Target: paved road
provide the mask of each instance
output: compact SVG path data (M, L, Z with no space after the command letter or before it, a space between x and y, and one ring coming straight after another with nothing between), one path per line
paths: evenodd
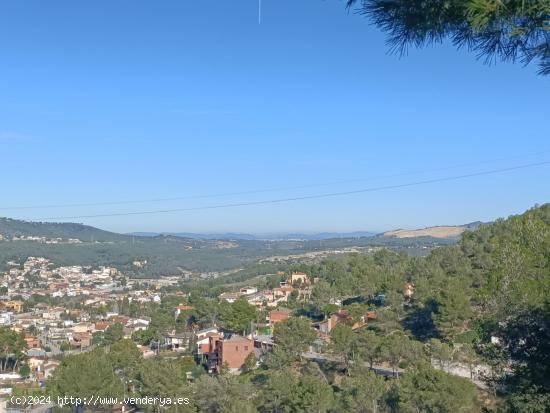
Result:
M443 367L433 361L432 362L432 366L436 369L441 370L453 375L464 378L475 384L479 388L487 390L488 386L481 378L488 370L488 366L476 366L474 370L475 372L473 379L470 374L470 369L466 366L459 363L454 363ZM405 371L399 368L395 371L392 369L385 366L378 365L374 365L372 369L376 374L387 377L396 377L405 373ZM302 354L305 359L336 362L341 362L341 359L330 355L313 352L306 352Z
M469 367L463 364L459 363L452 363L442 366L434 360L432 360L432 366L437 369L441 370L453 375L468 379L478 387L482 389L488 389L489 387L487 384L482 378L490 375L490 367L483 365L479 365L474 367L472 373Z
M26 312L24 313L17 313L12 315L12 319L17 320L21 319L25 319L30 318L36 314L33 312Z
M58 355L62 354L62 352L59 346L54 342L50 340L47 333L43 332L39 334L39 339L42 341L43 345L49 347L51 350L51 354L55 356Z
M372 370L377 374L386 377L396 377L401 375L404 371L403 369L399 368L394 371L394 370L385 366L377 365L373 365ZM328 361L335 362L341 362L341 359L330 355L313 352L306 352L302 354L304 358L312 360Z

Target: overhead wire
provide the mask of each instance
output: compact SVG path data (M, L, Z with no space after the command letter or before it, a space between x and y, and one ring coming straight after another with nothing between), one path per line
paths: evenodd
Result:
M309 195L273 199L219 204L202 206L166 209L161 209L142 211L136 211L80 215L47 217L36 219L42 221L95 218L125 216L158 214L207 210L248 206L272 204L291 202L303 200L320 199L387 190L404 188L417 186L458 180L507 172L541 166L550 165L550 160L532 163L503 168L488 170L465 174L423 180L415 181L399 184L388 185L352 190Z
M139 199L135 200L123 200L92 202L51 204L36 205L4 206L0 206L0 210L9 211L41 209L74 208L87 207L121 205L179 201L186 200L192 200L256 194L263 193L313 188L318 187L371 181L378 179L393 178L403 176L408 176L418 174L435 172L485 164L508 160L519 159L527 157L546 154L550 153L550 150L511 157L464 163L450 166L390 174L363 178L350 179L319 183L280 187L265 188L213 194L204 194L181 196Z

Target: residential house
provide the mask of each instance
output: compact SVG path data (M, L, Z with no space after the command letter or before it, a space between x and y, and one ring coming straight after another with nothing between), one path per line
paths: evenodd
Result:
M42 346L41 340L33 336L28 334L29 335L26 335L24 339L26 343L26 347L30 349L33 348L41 348Z
M275 300L279 302L283 301L287 301L291 294L294 289L292 286L288 285L282 285L281 287L275 288L273 289L273 293Z
M103 332L113 323L111 323L107 321L96 321L94 325L94 330L99 332Z
M95 325L90 323L84 322L82 323L80 323L73 325L72 330L73 333L81 333L93 331Z
M60 361L51 359L47 361L41 366L40 371L41 371L43 376L42 377L43 380L48 379L59 366L60 365Z
M298 289L298 300L308 301L311 299L313 291L313 287L310 285L306 285L308 286L302 286L302 287Z
M235 334L218 340L213 350L216 354L216 364L215 369L218 373L223 368L227 368L232 373L238 373L243 367L246 359L250 353L254 352L254 341L248 338Z
M194 307L187 305L183 304L179 304L175 309L175 317L177 318L182 312L194 310Z
M4 313L0 313L0 325L7 326L11 324L11 317L13 313L9 312L2 312Z
M18 300L9 300L5 301L0 301L0 309L7 311L11 311L17 313L19 313L23 311L23 302Z
M266 335L256 335L253 337L254 345L255 349L259 350L260 353L263 354L272 350L274 345L274 342L272 336Z
M65 309L57 307L58 308L51 308L47 310L42 313L42 318L46 320L60 320L63 313L65 313Z
M291 313L291 310L285 309L276 309L270 311L266 320L270 327L272 327L279 322L288 319Z
M219 298L220 300L224 300L230 303L233 303L243 295L243 293L239 292L225 292L221 294L220 293Z
M40 369L43 365L45 363L45 359L40 357L29 357L26 364L27 364L33 373L40 370Z
M130 318L130 317L123 315L116 315L109 318L109 320L113 323L119 323L123 325L123 326L127 324L129 322Z
M89 332L74 332L72 335L72 340L71 345L82 348L86 348L91 346L92 344L92 334Z
M292 273L287 282L288 284L292 285L292 286L296 284L301 285L305 285L310 284L309 278L308 275L302 272L295 272L293 273Z
M134 332L138 331L142 331L147 329L149 325L149 320L141 319L132 319L126 324L125 329L127 329L130 331L130 335Z
M240 292L244 295L249 295L254 294L258 292L258 290L257 288L248 286L249 287L244 287L240 289Z
M163 339L165 347L174 351L184 351L190 349L194 334L190 332L175 333L177 332L173 331L167 333L163 334Z
M354 330L358 329L367 325L369 319L375 319L377 316L376 312L372 311L369 311L358 319L354 319L346 310L340 310L333 314L326 320L322 322L314 324L314 327L318 329L320 333L328 335L334 327L335 327L339 324L347 324Z
M208 353L210 348L210 337L218 336L219 338L220 334L218 329L216 326L197 331L195 334L196 338L197 353L199 356Z
M257 292L246 296L246 299L249 304L259 307L263 306L265 302L269 302L272 296L272 294L268 292L269 293L263 292Z

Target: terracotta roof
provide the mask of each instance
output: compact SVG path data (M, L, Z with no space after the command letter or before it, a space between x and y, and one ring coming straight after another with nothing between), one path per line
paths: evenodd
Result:
M289 291L293 290L293 287L291 286L281 286L283 287L276 288L276 290L285 291Z

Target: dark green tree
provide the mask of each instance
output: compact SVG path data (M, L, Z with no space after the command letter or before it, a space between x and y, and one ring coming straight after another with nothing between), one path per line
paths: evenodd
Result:
M142 354L132 340L126 339L121 339L112 344L109 349L108 356L115 369L121 372L123 372L126 377L130 376L142 359Z
M250 382L243 380L239 380L237 377L226 375L215 377L203 375L196 382L193 386L194 401L196 406L200 412L213 413L251 413L257 411L254 401L256 393Z
M222 321L225 327L233 331L243 333L250 328L250 322L257 319L257 311L255 306L249 304L245 299L239 299L230 304L228 303L224 303L221 308L222 314L221 312Z
M179 397L189 397L190 393L190 389L186 384L182 371L177 364L169 360L155 359L146 359L139 363L134 379L134 386L140 396L146 397L170 398L175 399ZM193 411L191 404L187 405L177 405L165 406L163 410L174 412L182 412ZM139 407L147 411L157 410L158 406L147 404Z
M305 318L293 317L288 318L288 319L278 323L275 326L273 335L273 339L277 347L279 347L285 353L289 355L296 360L301 360L303 352L307 351L317 337L316 331L312 328L309 320Z
M432 368L428 364L424 364L417 369L413 369L407 372L400 381L397 387L398 399L397 403L398 407L397 411L405 413L415 413L419 412L434 413L454 413L462 411L473 411L477 397L477 392L475 387L472 383L465 379L454 376Z
M425 357L422 344L420 342L410 339L405 335L399 332L383 337L380 347L380 357L384 360L391 366L396 377L399 377L399 368L406 365L415 364L419 362L424 361Z
M115 369L109 358L100 347L90 352L82 354L69 356L63 359L62 363L55 371L53 375L47 382L47 389L52 395L82 397L80 398L95 396L110 398L113 397L123 397L124 391L124 385L122 381L115 373Z
M381 357L381 352L382 338L374 332L370 330L363 329L358 335L358 352L359 358L368 362L370 368L372 369L375 363L379 362Z
M436 309L432 316L433 321L440 332L444 337L453 338L459 332L464 331L464 325L472 316L472 312L468 295L464 287L460 283L449 280L446 287L440 293L437 299Z
M351 369L351 373L348 377L344 377L340 386L341 391L339 399L341 407L341 411L349 412L370 413L378 413L386 410L385 399L389 390L389 385L383 377L378 376L373 372L361 367Z
M343 324L339 324L330 331L330 350L342 360L347 371L349 370L350 364L357 354L359 341L358 342L358 337L354 332L350 326Z
M15 369L18 363L24 357L23 351L26 347L26 343L23 335L11 330L7 328L0 328L0 366L1 370L6 370L10 366Z
M135 331L132 335L132 339L139 344L144 345L149 345L151 341L157 339L157 336L154 331L148 328L149 329Z
M31 371L31 370L28 364L22 364L19 370L19 374L23 377L27 377L30 375Z
M265 380L259 402L261 412L315 412L322 413L331 411L334 404L334 395L332 387L322 379L316 376L309 375L297 376L296 373L290 370L283 371L271 372Z
M124 337L123 326L121 323L115 323L111 325L105 330L104 336L103 338L104 344L109 345L114 343L120 340Z
M541 309L527 310L517 315L506 324L500 333L503 343L502 349L506 349L507 357L512 360L513 374L508 376L505 383L510 392L507 398L507 411L512 412L529 412L540 413L550 411L550 303Z
M448 366L453 360L454 354L454 350L452 346L437 339L431 339L428 343L428 345L431 357L437 361L439 366L441 370L446 370Z
M252 371L256 366L258 360L254 352L251 352L245 359L244 365L245 371Z
M499 59L527 64L533 61L538 61L540 74L550 75L550 33L548 26L550 15L550 3L546 0L505 0L501 1L483 0L458 0L454 1L434 0L347 0L348 7L359 6L359 12L370 18L377 26L389 34L388 42L392 50L401 54L406 53L408 45L419 47L433 43L439 43L448 38L459 48L466 48L489 62Z

